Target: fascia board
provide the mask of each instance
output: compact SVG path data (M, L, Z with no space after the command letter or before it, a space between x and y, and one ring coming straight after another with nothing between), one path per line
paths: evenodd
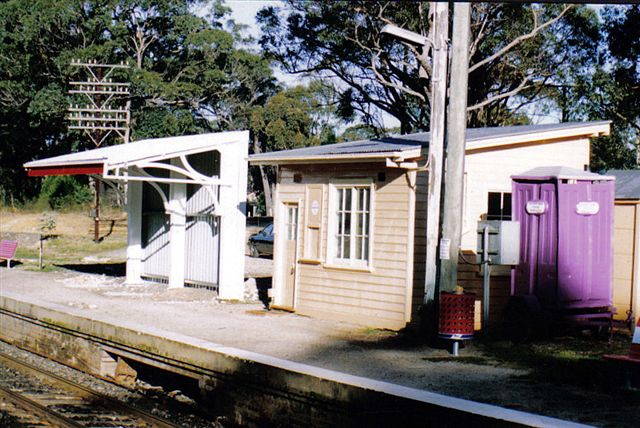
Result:
M52 167L76 166L83 165L89 165L104 164L106 160L107 159L103 157L98 158L74 159L54 161L49 161L45 159L35 161L31 161L24 164L24 168L29 169Z
M214 144L203 145L189 149L183 149L170 151L166 151L160 154L156 154L145 156L140 156L133 158L106 159L105 168L108 169L131 166L138 166L153 162L185 156L214 150L218 147L233 144L238 142L238 138L230 141L226 141Z
M249 131L232 131L215 134L203 134L191 136L179 137L169 137L160 139L144 140L145 143L152 145L162 144L166 149L159 153L155 153L147 154L143 151L135 156L117 155L109 158L105 163L105 167L110 169L174 158L185 155L189 155L214 150L218 147L235 144L244 139L248 140L249 135ZM194 139L197 144L194 147Z
M468 140L466 144L466 150L473 150L512 145L530 143L530 142L559 139L573 137L598 137L610 134L610 123L602 123L565 129L545 131L532 132L496 138L484 138L476 140Z
M248 140L249 135L248 131L233 131L216 134L200 134L200 135L143 140L131 143L101 148L45 159L27 162L23 166L28 169L34 168L97 164L103 164L106 170L131 165L136 165L142 162L150 162L208 151L226 145L234 144L243 139ZM163 151L149 149L162 147Z
M347 161L350 162L364 162L388 159L413 159L421 157L421 149L417 148L412 150L389 152L345 154L339 155L287 156L272 156L259 158L260 155L254 155L249 157L249 163L256 165L267 165L290 164L307 163L311 162L320 163L338 163Z

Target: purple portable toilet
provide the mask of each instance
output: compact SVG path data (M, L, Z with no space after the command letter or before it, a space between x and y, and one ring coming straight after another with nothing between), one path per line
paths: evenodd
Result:
M614 178L566 167L540 167L512 177L513 183L512 211L513 219L520 222L520 263L512 270L511 285L511 296L535 296L543 307L569 314L602 314L611 312L612 294Z

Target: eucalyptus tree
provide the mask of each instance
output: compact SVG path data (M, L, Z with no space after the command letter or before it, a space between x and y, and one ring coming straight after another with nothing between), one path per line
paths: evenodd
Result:
M551 108L559 107L563 121L580 120L612 120L612 135L595 140L592 145L591 168L597 171L614 168L626 168L637 167L637 150L640 134L640 5L618 5L605 7L600 10L600 24L589 31L590 35L580 40L594 44L597 53L591 58L575 58L584 61L581 65L565 67L557 80L558 84L547 92Z
M613 68L613 74L617 89L611 101L616 107L611 109L614 115L634 131L636 135L640 135L640 4L605 8L604 13L607 41L611 64Z
M399 119L402 132L427 128L429 122L430 48L407 45L384 36L380 31L385 24L393 24L425 36L429 34L428 2L362 1L311 2L299 0L286 0L286 8L268 7L259 12L258 20L262 28L261 43L266 53L288 72L335 77L340 83L336 85L343 112L359 114L367 125L380 127L380 116L375 112L385 112ZM593 44L579 41L596 22L586 7L558 4L474 3L472 10L472 41L470 45L468 116L469 126L486 126L528 121L525 111L531 104L547 96L544 91L551 86L558 71L567 66L577 57L588 58L593 52Z
M613 120L613 131L610 139L594 147L597 162L596 168L638 168L640 164L640 4L622 6L611 6L604 9L603 15L607 57L604 65L595 72L589 90L585 94L592 104L591 117L604 117Z
M274 79L268 63L259 54L240 47L240 27L228 18L229 10L220 1L202 0L58 0L54 4L47 0L8 0L0 3L0 165L0 196L22 198L35 195L38 181L26 180L21 165L30 159L84 148L85 141L80 134L67 131L65 115L68 102L67 85L74 71L70 64L73 59L94 60L104 63L127 62L131 67L127 78L131 80L132 139L242 128L248 125L250 106L263 104L275 91Z
M257 106L251 111L250 125L253 141L251 151L256 154L266 152L290 149L320 144L321 124L318 113L321 109L321 104L316 85L311 83L310 87L299 86L283 89L268 99L264 106ZM267 214L272 211L272 185L275 180L274 171L261 165L259 169L262 188L264 195Z

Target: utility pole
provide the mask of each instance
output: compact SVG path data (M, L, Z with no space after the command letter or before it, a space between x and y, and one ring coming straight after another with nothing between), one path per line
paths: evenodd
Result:
M430 134L428 167L427 234L427 241L423 305L427 311L432 312L435 298L437 273L437 253L440 224L440 208L443 165L443 153L445 134L445 123L448 53L448 13L449 5L445 2L431 2L429 8L432 18L432 22L430 34L433 45L433 60L431 84L432 99L430 117Z
M83 62L75 59L70 65L86 70L87 80L70 82L71 88L68 94L81 94L87 98L88 103L83 106L73 105L68 108L69 114L66 119L70 122L69 129L82 130L88 135L96 147L100 147L103 142L113 133L117 134L125 143L129 143L130 133L130 101L127 99L125 106L117 107L113 105L117 99L129 96L129 83L123 82L113 82L111 76L114 70L121 69L129 69L126 64L100 64L95 61ZM101 181L94 178L95 190L94 241L99 242L99 216Z
M448 44L448 2L430 2L429 6L430 30L428 38L416 33L391 25L387 25L382 29L382 33L390 34L406 43L416 46L421 47L421 60L427 60L429 45L432 49L432 71L431 82L430 139L428 150L428 169L426 238L425 271L423 303L424 325L435 325L435 297L437 274L437 258L438 242L440 226L440 208L443 166L443 153L445 134L445 117L447 86ZM426 71L420 66L419 77L426 77Z
M452 52L448 118L447 124L446 158L444 185L444 197L442 215L442 236L440 248L440 276L439 287L440 291L454 291L457 283L457 268L462 229L463 213L464 170L467 112L468 64L468 60L470 29L470 3L455 2L454 9L452 36Z

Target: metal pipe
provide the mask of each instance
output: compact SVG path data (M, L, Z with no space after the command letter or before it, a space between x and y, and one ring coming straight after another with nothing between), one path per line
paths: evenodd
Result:
M489 227L485 226L483 230L483 252L482 256L483 274L483 307L482 330L486 332L489 318L490 296L490 270L489 247Z
M94 230L94 242L98 243L100 240L99 236L100 208L100 202L101 182L99 179L95 179L95 193L96 191L95 200L95 207Z

